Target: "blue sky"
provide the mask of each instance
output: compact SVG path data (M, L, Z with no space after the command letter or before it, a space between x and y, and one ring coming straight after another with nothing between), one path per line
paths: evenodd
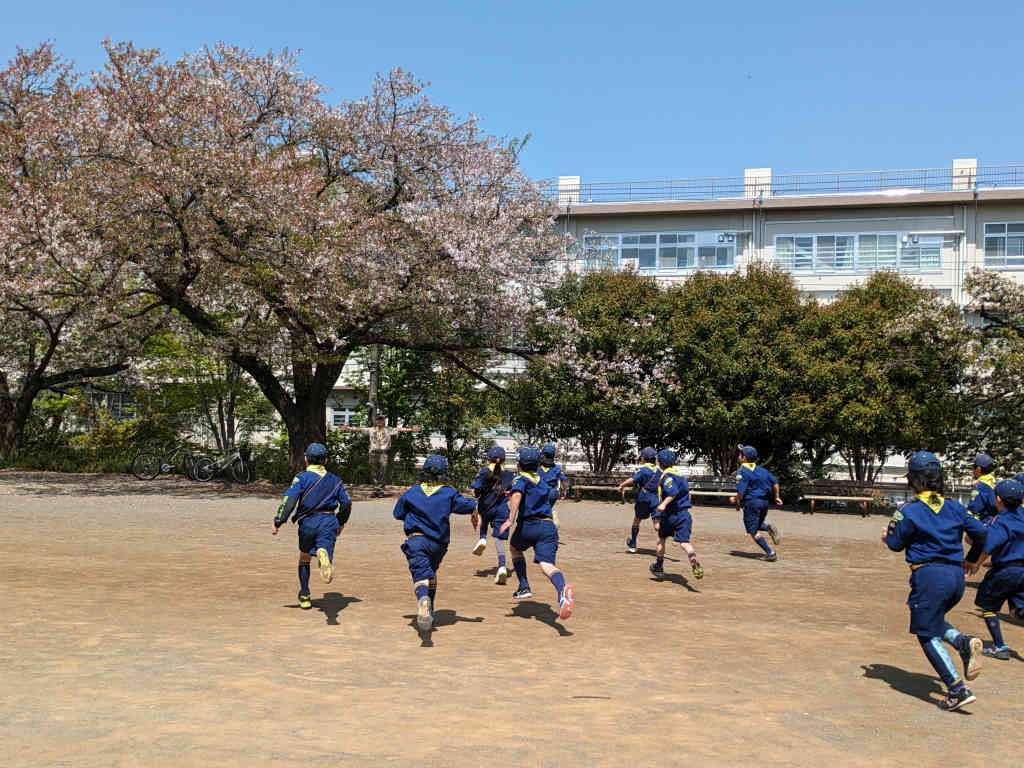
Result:
M983 163L1024 162L1024 103L1020 95L1024 10L1013 0L968 3L865 0L857 3L764 2L550 2L486 3L454 2L282 2L222 0L136 3L49 1L5 6L0 37L4 61L16 50L49 39L83 70L102 66L104 37L162 49L172 57L219 40L256 50L301 49L303 68L326 85L338 100L367 94L374 73L399 66L432 83L429 97L458 111L480 114L489 133L505 136L532 134L522 162L534 179L580 174L585 182L741 175L744 168L766 166L782 172L949 166L952 157L977 157Z

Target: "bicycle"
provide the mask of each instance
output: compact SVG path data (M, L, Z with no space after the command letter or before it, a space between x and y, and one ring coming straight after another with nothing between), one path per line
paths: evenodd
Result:
M219 476L229 474L234 481L240 484L248 484L252 478L249 463L251 456L251 449L247 446L242 446L219 460L215 460L208 456L201 456L196 459L194 474L197 480L205 482Z
M141 480L151 480L162 474L172 474L180 468L184 475L192 480L197 480L195 473L197 458L185 443L178 443L161 452L144 450L135 456L131 465L131 470L134 476Z

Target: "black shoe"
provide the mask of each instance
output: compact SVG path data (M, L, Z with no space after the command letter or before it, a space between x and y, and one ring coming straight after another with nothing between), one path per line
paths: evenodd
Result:
M650 565L649 570L655 577L661 579L664 575L664 570L663 566L659 566L656 562Z
M957 691L950 691L944 701L940 705L945 711L953 711L973 702L976 701L976 697L965 686Z
M777 554L773 552L774 553L765 554L762 559L767 562L776 562L778 558L777 559Z

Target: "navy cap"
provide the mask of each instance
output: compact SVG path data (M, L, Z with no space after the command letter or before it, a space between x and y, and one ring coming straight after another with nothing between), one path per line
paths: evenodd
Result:
M994 463L992 457L985 453L981 453L974 457L972 461L972 466L976 466L982 469L987 469L992 467Z
M657 453L657 461L664 467L666 467L674 465L676 461L676 456L675 452L669 449L664 449Z
M641 450L640 454L641 458L647 461L653 461L657 455L657 451L652 447L646 447Z
M1013 479L1024 487L1024 473L1021 473L1014 477Z
M739 450L745 458L750 459L756 459L758 455L757 449L752 446L746 445L738 445Z
M311 461L321 461L325 459L327 455L327 451L326 446L320 443L312 443L305 449L305 457Z
M424 462L422 472L438 475L443 475L447 473L448 469L448 463L445 457L437 454L433 454L428 456Z
M539 453L536 448L529 446L525 446L518 449L518 461L520 465L527 469L536 467L539 462Z
M1024 497L1024 486L1015 480L1004 480L996 484L995 489L995 493L1005 501L1010 500L1015 501L1019 503Z
M540 452L542 455L554 457L556 453L556 447L551 444L546 444L541 448Z
M935 454L929 451L918 451L909 458L907 466L909 472L917 472L929 470L941 470L941 464Z
M506 457L506 452L501 446L495 445L489 449L487 456L491 461L504 461Z
M386 416L382 413L377 413L374 418L375 421L380 420L386 420Z

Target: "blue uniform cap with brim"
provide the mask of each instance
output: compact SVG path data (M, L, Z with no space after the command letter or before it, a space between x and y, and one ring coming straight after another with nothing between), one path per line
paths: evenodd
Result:
M526 446L518 449L517 455L519 464L525 468L534 468L538 465L540 456L536 448L530 446Z
M1024 497L1024 485L1014 480L1004 480L996 484L994 492L1005 501L1010 500L1019 503Z
M656 459L657 453L655 449L651 447L646 447L641 450L640 454L641 458L647 461L652 461Z
M976 466L982 469L988 469L992 467L994 463L992 457L985 453L981 453L974 457L972 461L972 466Z
M542 455L551 457L555 456L556 452L556 447L551 444L546 444L541 448L540 452Z
M657 461L664 467L666 467L674 465L676 461L676 456L675 452L669 449L664 449L657 453Z
M758 454L757 450L752 446L739 444L738 447L739 450L745 458L752 460L757 458Z
M448 469L448 463L445 457L435 454L428 456L424 462L422 472L438 475L443 475L447 473Z
M506 451L500 446L497 445L490 448L488 452L488 459L495 461L504 461L506 457Z
M929 451L918 451L909 458L907 466L909 472L918 472L930 470L941 470L941 464L935 454Z
M325 459L327 454L326 446L320 443L312 443L305 449L305 457L310 461L321 461Z
M1024 473L1021 473L1014 477L1013 479L1024 487Z

